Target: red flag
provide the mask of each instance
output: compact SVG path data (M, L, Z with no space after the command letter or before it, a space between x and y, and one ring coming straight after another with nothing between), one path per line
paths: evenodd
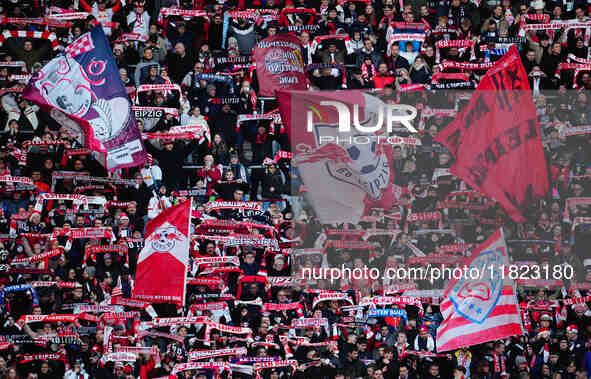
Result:
M526 73L517 50L514 45L506 55L502 58L486 73L468 104L452 123L443 129L437 136L435 140L448 148L456 159L450 171L465 181L475 189L499 201L515 222L524 222L523 211L526 206L534 201L547 195L549 188L546 162L542 146L535 109Z
M183 304L185 292L185 282L189 256L189 231L191 208L191 199L169 208L147 223L145 244L138 258L136 279L132 297L138 299L153 302L161 302Z
M259 95L262 96L274 97L277 90L305 90L307 86L307 77L305 71L304 63L301 51L301 44L298 38L292 35L286 34L281 34L266 38L258 43L253 50L253 61L256 65L256 69L259 86Z
M508 253L502 230L501 228L479 247L465 263L467 274L462 276L460 280L454 279L450 280L444 291L444 300L441 305L441 310L444 320L437 330L437 351L442 352L522 334L521 319L513 280L508 279Z

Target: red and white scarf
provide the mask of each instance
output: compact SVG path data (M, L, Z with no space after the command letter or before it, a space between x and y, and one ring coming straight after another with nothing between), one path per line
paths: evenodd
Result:
M299 363L295 360L274 360L276 361L262 362L256 362L253 366L253 372L255 376L255 379L262 379L261 372L262 370L272 368L287 367L291 367L293 370L292 374L295 374Z
M457 47L458 48L471 48L471 60L475 58L474 47L473 43L469 40L447 40L443 39L436 42L435 46L436 48L436 63L440 63L440 49L443 48Z
M160 13L158 18L158 22L161 23L164 21L164 18L172 15L176 16L191 17L203 17L208 18L207 12L203 10L194 10L174 8L161 8Z
M505 357L501 355L497 354L493 354L494 364L494 373L506 373Z
M71 194L42 193L38 197L34 209L37 212L41 212L43 209L43 202L46 200L63 200L74 201L74 209L81 203L86 206L88 203L87 197L83 195Z
M319 293L317 297L314 299L313 304L313 308L315 308L318 303L326 301L345 301L351 304L352 305L354 304L352 299L345 293L342 293L329 291L327 292L323 292Z
M48 261L48 259L62 255L64 252L64 248L60 247L42 253L31 257L21 258L16 258L12 260L11 264L21 264L34 263L42 261ZM47 265L44 267L48 267Z
M0 176L0 182L15 183L19 183L27 185L34 185L34 184L31 178L25 177L20 177L7 175L4 175Z
M104 366L104 364L111 361L116 362L134 362L137 360L137 356L135 353L127 352L112 352L114 353L109 353L105 354L101 357L100 364Z
M446 60L440 64L442 70L450 68L454 69L473 70L485 70L489 69L494 66L492 62L479 63L459 62Z
M196 265L205 264L215 264L220 263L225 264L227 263L232 264L239 267L240 263L239 258L236 256L221 256L219 257L207 257L197 258L193 261Z
M113 297L115 298L111 298L111 305L120 305L133 308L137 308L144 309L152 305L151 304L151 303L144 301L132 299L123 298L119 297Z
M219 301L221 302L214 302L199 304L195 304L191 305L191 310L192 312L199 311L206 311L223 310L228 308L228 304L225 302Z
M216 371L216 372L227 371L229 372L231 378L231 368L228 362L189 362L187 363L179 363L175 365L171 373L172 375L176 375L178 373L183 371L208 369ZM215 378L219 378L219 375L216 375Z
M59 228L54 230L51 235L53 239L60 236L67 236L72 239L88 239L107 238L112 239L113 235L112 231L110 227L90 227L86 228Z
M214 202L209 202L204 205L206 212L210 212L214 210L227 209L237 209L256 210L258 211L262 210L262 203L258 202L250 201L251 202L243 201L212 201Z
M58 353L50 353L46 354L35 354L31 355L27 354L22 356L19 361L20 364L27 363L29 363L37 360L41 361L54 360L64 360L65 358L64 354Z
M19 318L19 321L24 321L25 324L36 322L76 322L78 317L73 314L68 315L24 315Z
M247 349L244 347L239 347L237 348L231 348L212 350L208 350L194 351L190 352L188 356L189 360L198 360L207 359L225 356L243 355L247 355Z
M34 287L47 287L54 286L54 285L60 288L75 288L76 283L75 282L55 281L37 281L29 283Z

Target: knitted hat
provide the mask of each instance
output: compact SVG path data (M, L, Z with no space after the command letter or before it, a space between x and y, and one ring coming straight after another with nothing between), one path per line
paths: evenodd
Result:
M552 321L552 317L551 315L547 313L543 313L540 317L540 321Z

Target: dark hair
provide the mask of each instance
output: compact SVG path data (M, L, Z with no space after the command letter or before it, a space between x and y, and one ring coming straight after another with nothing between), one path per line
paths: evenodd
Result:
M356 345L349 343L345 345L344 348L345 355L346 355L353 352L357 351L357 349Z

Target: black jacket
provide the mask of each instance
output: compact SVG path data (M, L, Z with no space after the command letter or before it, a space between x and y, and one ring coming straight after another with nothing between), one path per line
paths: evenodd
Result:
M267 173L263 178L263 184L262 197L265 199L275 199L279 198L284 191L284 183L281 175L277 172L273 174ZM270 190L274 187L274 191Z
M551 78L554 77L556 69L561 61L562 59L561 55L548 54L545 52L541 61L542 65L542 70L546 73L547 77Z
M364 83L362 83L354 78L348 82L348 89L366 89L373 88L373 82L371 81L367 81Z
M211 50L221 50L223 31L223 23L218 24L214 23L211 23L208 32L208 40Z
M237 115L233 112L227 112L220 111L213 115L211 126L211 135L220 134L226 142L228 146L233 146L236 142L236 125Z
M174 52L169 54L167 61L168 65L168 72L172 82L181 83L187 73L193 69L194 60L187 52L184 57L182 57Z
M246 193L250 187L246 183L230 182L226 182L224 183L216 183L214 186L215 191L219 194L222 199L226 201L233 201L233 194L236 189L242 189Z
M147 143L145 144L147 151L156 158L163 173L163 183L170 189L176 189L178 183L182 183L187 178L184 174L182 166L186 156L197 146L199 140L193 140L190 144L185 144L182 142L177 142L171 151L165 150L159 150L153 147L151 143Z

